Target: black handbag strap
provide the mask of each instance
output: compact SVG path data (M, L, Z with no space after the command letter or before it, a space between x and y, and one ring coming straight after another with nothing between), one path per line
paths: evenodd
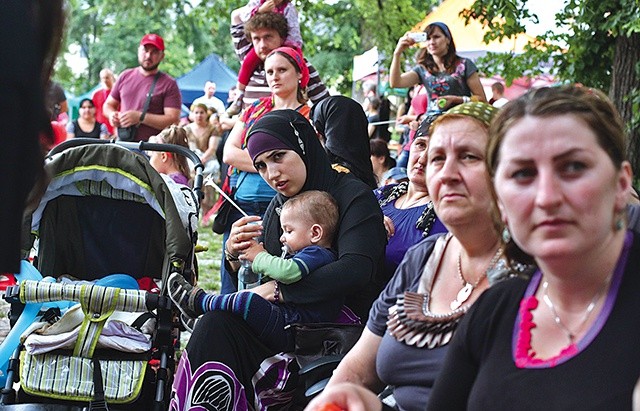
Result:
M140 118L140 123L144 120L145 116L150 104L150 101L152 97L154 89L159 78L161 73L162 72L158 71L155 76L149 91L144 105L142 111Z
M248 172L244 174L240 180L232 190L232 191L234 194L244 181L246 178L248 174L247 174Z

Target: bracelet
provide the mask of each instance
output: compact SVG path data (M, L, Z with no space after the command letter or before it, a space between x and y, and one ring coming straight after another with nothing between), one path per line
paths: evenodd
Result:
M274 301L275 303L279 303L280 301L280 291L279 282L277 281L275 281L274 286Z
M228 251L226 247L224 249L225 258L230 262L235 262L239 261L239 257L235 256Z
M463 103L467 103L471 101L470 97L466 96L462 96Z

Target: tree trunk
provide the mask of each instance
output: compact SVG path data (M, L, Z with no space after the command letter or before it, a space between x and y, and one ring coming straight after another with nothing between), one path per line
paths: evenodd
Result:
M640 89L640 80L636 71L636 64L640 59L640 33L634 33L631 37L621 36L617 37L616 42L616 48L612 71L612 76L610 92L610 97L619 111L625 124L629 127L628 136L628 155L634 171L636 177L640 172L640 130L636 129L631 129L629 126L633 117L632 106L632 101L628 98L633 91Z

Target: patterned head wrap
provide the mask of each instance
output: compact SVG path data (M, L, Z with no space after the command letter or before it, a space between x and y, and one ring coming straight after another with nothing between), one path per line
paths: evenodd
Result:
M470 102L457 105L447 111L432 123L429 132L432 133L435 127L445 119L454 116L464 116L471 117L481 122L488 128L493 118L498 111L498 109L484 102Z

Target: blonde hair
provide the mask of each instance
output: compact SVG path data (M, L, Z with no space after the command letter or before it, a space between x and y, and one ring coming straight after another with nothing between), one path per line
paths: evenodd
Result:
M335 199L328 192L315 190L309 190L292 197L282 205L282 211L287 210L294 211L310 220L312 224L319 224L324 229L323 238L333 242L338 227L339 211L337 203Z
M155 136L155 142L162 144L170 144L182 146L188 149L189 147L186 131L182 128L176 125L172 125L162 130L158 135ZM190 177L190 171L186 157L180 154L173 153L173 160L180 172L188 178Z

